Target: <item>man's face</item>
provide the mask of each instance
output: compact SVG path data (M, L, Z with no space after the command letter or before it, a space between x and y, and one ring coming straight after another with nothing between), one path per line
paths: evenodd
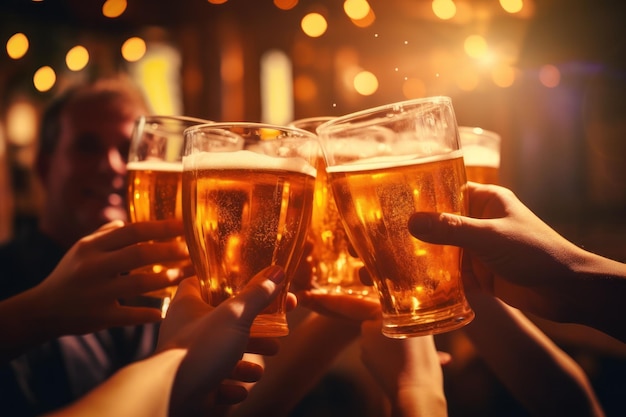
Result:
M126 220L125 192L126 162L134 120L141 114L140 109L136 109L121 99L99 99L73 104L65 109L61 117L60 139L57 147L49 160L48 168L43 179L46 196L46 203L43 217L48 233L53 229L53 238L60 242L72 242L87 234L92 232L106 222L116 219Z

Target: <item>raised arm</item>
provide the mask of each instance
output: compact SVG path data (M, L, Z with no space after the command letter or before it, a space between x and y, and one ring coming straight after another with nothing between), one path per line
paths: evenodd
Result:
M564 238L535 215L509 190L499 186L468 183L470 208L469 217L445 213L415 213L409 221L409 230L418 239L433 243L459 246L464 248L464 281L466 288L476 287L499 298L520 310L557 322L583 324L600 330L626 343L626 329L622 318L626 310L626 265L584 250Z

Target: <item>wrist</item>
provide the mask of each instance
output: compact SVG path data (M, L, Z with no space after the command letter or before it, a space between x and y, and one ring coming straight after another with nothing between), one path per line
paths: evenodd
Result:
M13 358L30 348L55 337L53 322L51 318L51 309L45 306L45 297L40 296L40 291L35 287L2 301L0 305L0 314L4 317L10 317L10 320L0 321L0 332L4 337L0 347L2 358Z

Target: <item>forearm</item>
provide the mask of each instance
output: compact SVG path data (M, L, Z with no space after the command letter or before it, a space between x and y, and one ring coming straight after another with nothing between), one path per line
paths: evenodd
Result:
M626 310L624 303L626 299L626 265L591 253L586 253L582 261L572 267L577 276L576 284L567 290L571 293L574 314L572 318L572 322L583 324L599 330L621 341L626 343L626 321L624 317Z
M0 332L3 336L0 342L0 361L8 361L20 355L30 348L61 335L55 331L55 327L50 318L50 311L45 305L45 300L40 297L37 288L33 288L0 302Z
M447 404L443 389L438 387L433 388L433 383L422 386L415 386L407 387L399 390L397 398L392 402L391 411L391 417L447 417Z
M113 417L122 416L145 417L167 417L171 390L177 369L185 355L184 349L171 349L125 367L85 396L68 407L50 414L48 417L78 417L88 415L94 417Z
M578 364L557 346L526 317L519 311L488 295L468 292L468 298L477 316L464 330L486 363L515 397L534 415L561 415L602 416L603 412L586 376ZM568 408L564 409L564 403Z

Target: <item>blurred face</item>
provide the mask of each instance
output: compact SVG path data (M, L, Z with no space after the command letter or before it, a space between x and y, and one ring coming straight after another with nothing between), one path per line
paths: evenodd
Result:
M67 247L81 237L92 232L106 222L116 219L126 220L125 192L126 161L134 122L137 117L144 112L120 98L98 98L87 102L75 103L66 108L61 117L61 132L58 146L47 162L47 169L43 177L46 196L46 203L42 218L42 228L54 239Z

